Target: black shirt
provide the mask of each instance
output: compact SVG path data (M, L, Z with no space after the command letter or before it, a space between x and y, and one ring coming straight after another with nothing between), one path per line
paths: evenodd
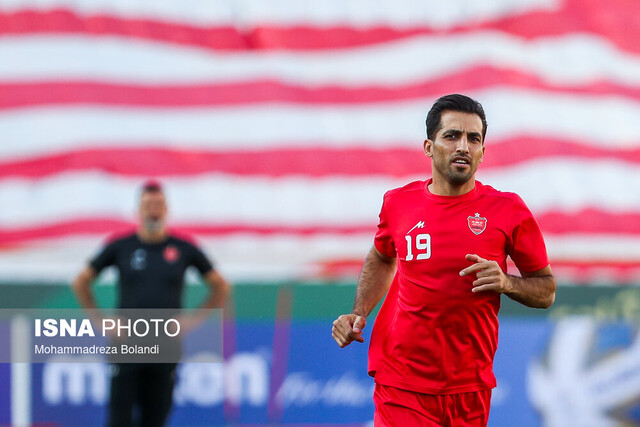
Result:
M90 266L98 273L106 267L114 265L119 272L119 308L180 308L182 304L182 294L185 270L190 266L195 266L203 276L214 268L202 251L188 241L169 235L166 240L156 243L148 243L141 241L135 232L125 237L112 241L90 262Z

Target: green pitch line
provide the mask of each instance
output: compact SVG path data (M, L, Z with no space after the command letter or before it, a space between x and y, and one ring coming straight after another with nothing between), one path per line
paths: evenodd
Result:
M278 284L244 283L236 284L233 289L234 297L230 301L233 306L226 308L239 319L255 320L264 319L275 319L279 288L286 287L292 296L291 317L298 320L331 319L350 310L355 292L355 284L348 282L285 282ZM640 287L632 286L609 286L562 286L558 288L555 304L548 310L539 310L527 308L504 297L502 299L501 316L541 316L560 317L572 314L582 314L593 315L603 320L623 319L640 321ZM79 308L72 293L69 285L36 283L26 284L6 283L0 285L0 308ZM116 300L116 287L112 284L99 284L94 287L98 304L102 307L114 307ZM184 301L186 307L197 307L206 294L206 288L201 284L186 285Z

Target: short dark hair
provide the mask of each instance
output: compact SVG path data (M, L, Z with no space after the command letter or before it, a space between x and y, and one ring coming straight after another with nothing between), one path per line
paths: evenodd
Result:
M163 190L162 185L159 181L153 180L147 180L142 186L141 190L141 194L150 193L163 193Z
M485 113L481 104L477 101L467 96L459 94L451 94L440 97L433 105L427 115L426 124L427 138L433 140L442 127L441 122L441 116L444 111L454 111L475 114L480 117L483 125L482 135L483 143L485 138L487 127L487 123Z

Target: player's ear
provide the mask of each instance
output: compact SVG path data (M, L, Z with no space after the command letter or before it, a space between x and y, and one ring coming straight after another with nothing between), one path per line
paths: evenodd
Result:
M425 139L423 147L424 147L424 151L427 157L432 157L433 155L433 142L429 139Z
M485 152L485 147L483 142L482 149L482 155L479 160L479 163L482 163L483 161L484 156Z

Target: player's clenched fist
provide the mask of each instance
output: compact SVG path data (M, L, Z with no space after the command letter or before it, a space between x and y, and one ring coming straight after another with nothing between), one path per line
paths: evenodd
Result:
M362 336L362 330L366 324L366 318L355 314L346 314L340 316L333 322L332 335L334 339L340 347L344 347L348 345L354 340L363 344L364 340Z

